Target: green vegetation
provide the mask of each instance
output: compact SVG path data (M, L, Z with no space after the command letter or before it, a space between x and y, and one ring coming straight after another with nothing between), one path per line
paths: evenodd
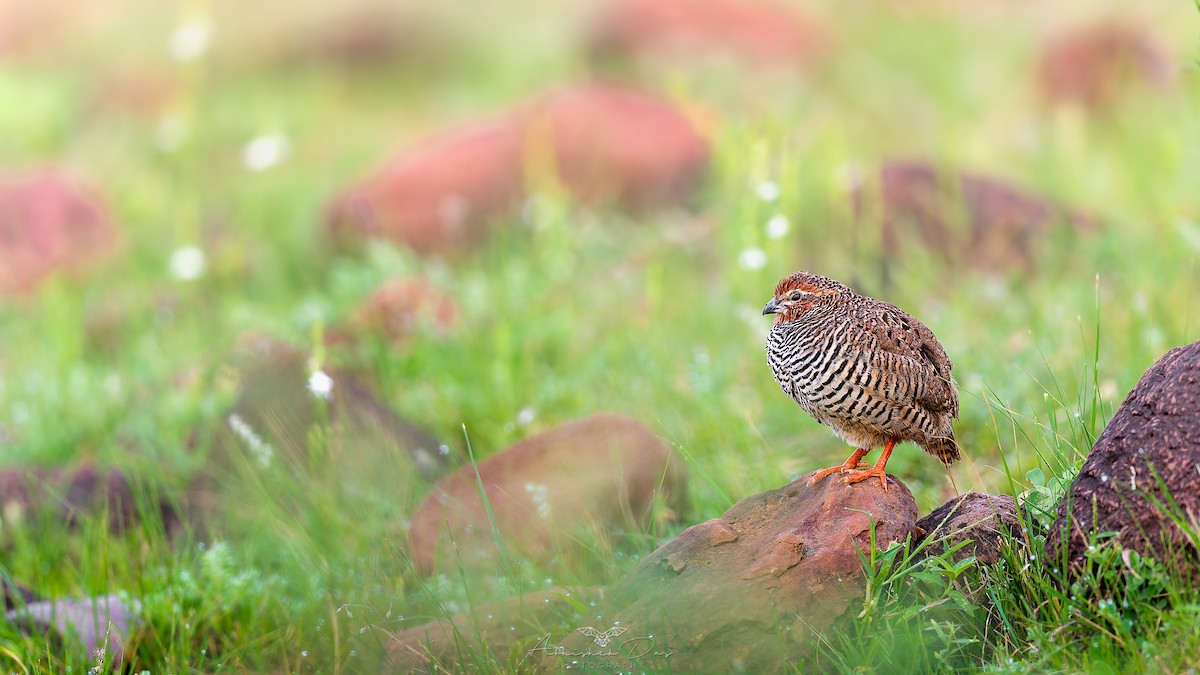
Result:
M442 11L431 19L447 36L428 58L357 72L314 64L286 67L257 60L232 14L214 16L212 50L191 62L173 62L165 49L173 30L195 18L159 9L63 33L51 56L0 61L0 152L5 168L69 163L103 187L125 240L119 258L79 279L56 278L32 295L0 303L0 461L9 466L58 465L85 459L126 470L149 493L170 494L207 466L207 444L191 444L195 431L219 425L237 390L228 365L240 335L274 335L312 353L321 328L337 324L382 281L398 275L421 275L458 302L459 323L448 336L424 331L399 348L378 340L324 350L328 363L367 374L390 407L448 443L455 463L468 463L465 432L478 459L532 434L602 409L631 414L655 429L685 456L691 476L689 510L671 531L632 537L611 557L584 568L524 569L505 579L412 576L399 534L428 487L372 448L322 456L327 428L308 431L301 453L329 460L301 468L240 462L222 478L223 519L217 539L198 534L170 542L153 517L123 538L108 534L100 515L72 528L0 516L0 574L54 597L121 593L140 602L147 629L132 644L134 671L352 672L375 669L389 633L522 589L611 582L684 525L717 516L739 499L843 459L849 450L779 391L764 362L763 343L769 320L758 315L778 278L801 267L828 274L909 310L935 330L953 359L962 397L960 489L1031 495L1032 516L1045 523L1101 428L1144 370L1169 348L1200 339L1200 93L1192 54L1200 26L1188 2L1148 9L1186 64L1173 92L1135 94L1101 117L1039 108L1030 76L1037 35L1055 22L1034 10L1003 17L876 8L837 20L841 41L829 62L809 74L666 71L651 80L673 98L709 108L715 164L695 215L677 211L633 216L578 209L553 195L534 198L522 217L498 224L488 246L452 260L425 260L383 244L355 256L331 253L317 235L326 200L383 158L380 153L451 122L494 111L587 71L567 17L547 19L540 4L510 10ZM1198 666L1200 592L1150 560L1128 562L1099 541L1089 576L1063 587L1031 528L1000 565L988 568L938 555L916 563L895 549L880 553L862 613L821 649L829 668L882 672L975 671L1178 672ZM846 177L896 156L918 156L1007 177L1102 218L1097 234L1048 236L1035 271L987 274L922 251L914 237L892 258L892 286L880 284L878 233L851 231ZM0 672L84 672L98 663L0 625ZM904 445L889 463L927 512L954 494L939 463ZM174 92L161 109L138 108L108 88L121 73L163 83ZM279 165L254 172L243 166L242 151L253 138L282 133L289 149ZM180 281L169 273L171 253L194 245L205 251L207 266L197 280ZM779 214L790 224L780 238L768 237L766 223ZM777 201L762 200L755 188L767 180L780 186ZM507 672L510 662L477 654L481 668ZM752 247L766 252L765 266L744 264Z

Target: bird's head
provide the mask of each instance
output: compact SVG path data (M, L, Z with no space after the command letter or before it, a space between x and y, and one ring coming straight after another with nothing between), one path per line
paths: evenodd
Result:
M835 294L851 293L852 289L830 278L803 271L799 271L783 279L777 284L774 295L764 308L763 315L774 315L776 325L797 320L824 298Z

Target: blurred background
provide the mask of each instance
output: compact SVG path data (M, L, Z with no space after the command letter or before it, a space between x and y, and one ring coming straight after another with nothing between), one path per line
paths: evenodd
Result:
M416 582L404 534L434 478L528 438L597 412L621 412L660 436L686 469L688 499L630 542L612 544L602 560L544 563L547 582L603 583L619 577L664 537L721 513L739 499L840 461L851 451L777 389L762 352L770 320L759 315L779 278L803 267L903 307L934 329L953 360L961 397L959 488L1017 494L1071 477L1111 413L1154 359L1200 335L1200 123L1197 73L1200 15L1191 3L938 1L520 0L511 3L50 1L0 0L0 464L5 469L0 571L48 596L132 593L156 636L135 643L136 662L174 669L352 669L379 658L382 638L359 632L368 610L376 626L462 600L467 581ZM913 490L922 514L954 494L943 467L913 446L901 446L888 467ZM36 504L30 478L56 495ZM114 507L113 485L129 497Z

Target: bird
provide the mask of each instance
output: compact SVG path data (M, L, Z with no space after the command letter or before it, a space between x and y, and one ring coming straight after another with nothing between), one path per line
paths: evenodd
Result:
M767 361L777 382L806 412L856 449L843 464L811 473L808 486L832 474L845 474L847 485L876 477L887 490L886 464L896 444L911 441L948 466L962 457L952 426L959 413L958 391L951 376L952 362L933 332L925 325L895 305L861 294L834 279L801 270L782 279L761 313L775 316L766 344ZM874 466L859 461L871 450L882 447L882 453Z

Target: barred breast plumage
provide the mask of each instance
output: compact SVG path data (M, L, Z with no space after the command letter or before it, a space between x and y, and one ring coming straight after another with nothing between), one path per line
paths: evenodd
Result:
M893 305L857 293L835 280L805 272L798 272L782 280L762 313L776 316L767 343L768 362L777 382L805 411L858 449L844 465L813 473L812 482L834 472L849 473L848 483L878 475L886 486L884 468L894 444L910 440L948 465L961 457L951 426L959 411L957 392L951 377L952 364L938 340L925 325ZM865 471L857 471L861 457L877 446L885 449L875 466Z

